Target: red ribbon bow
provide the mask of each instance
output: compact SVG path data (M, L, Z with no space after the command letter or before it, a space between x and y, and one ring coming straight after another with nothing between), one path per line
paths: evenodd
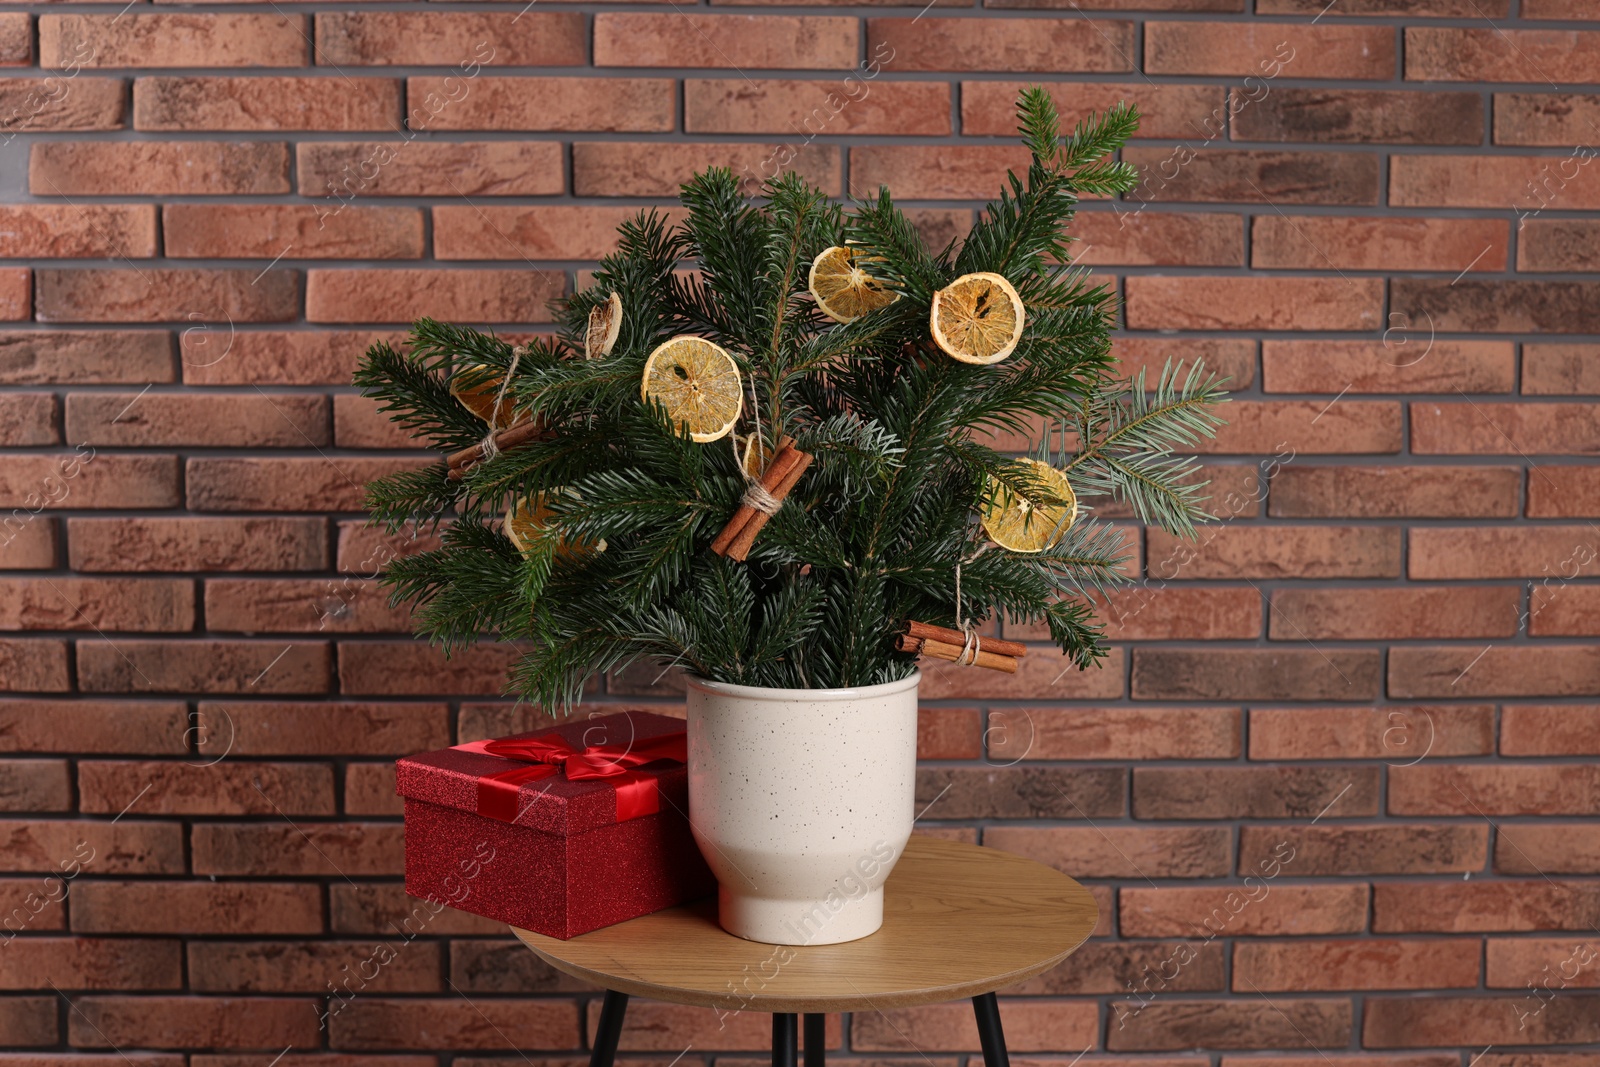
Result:
M619 822L660 811L659 785L654 773L637 769L656 762L682 764L686 762L686 732L679 731L648 739L635 739L627 743L591 745L579 750L557 734L477 742L456 748L518 761L523 766L481 777L478 782L477 814L514 824L521 814L519 795L521 785L562 774L569 780L608 779L616 794L617 818Z

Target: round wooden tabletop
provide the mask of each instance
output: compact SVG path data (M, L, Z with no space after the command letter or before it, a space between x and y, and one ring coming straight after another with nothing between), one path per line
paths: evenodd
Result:
M997 850L929 837L912 837L886 884L884 925L878 932L854 942L816 947L782 947L752 942L729 935L717 925L714 897L660 911L564 941L520 929L513 930L528 947L560 971L611 990L670 1002L732 1010L823 1013L902 1007L978 996L1042 973L1079 948L1097 924L1098 908L1087 889L1052 868Z

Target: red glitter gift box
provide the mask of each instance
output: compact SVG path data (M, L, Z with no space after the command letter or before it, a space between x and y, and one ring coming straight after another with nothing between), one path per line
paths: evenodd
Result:
M404 797L406 893L563 940L711 893L716 884L689 832L683 720L642 712L627 712L568 723L553 729L424 753L397 761L397 793Z

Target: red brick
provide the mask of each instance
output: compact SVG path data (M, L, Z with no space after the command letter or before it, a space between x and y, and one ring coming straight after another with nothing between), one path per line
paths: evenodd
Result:
M34 195L51 196L92 195L194 195L287 193L289 189L287 146L281 142L149 141L127 142L44 141L32 144L29 162L29 189Z
M919 811L927 807L933 819L957 819L992 818L1117 819L1126 815L1127 773L1119 768L1061 768L1034 764L1007 770L997 775L991 767L928 767L918 771L916 805Z
M0 675L10 692L64 692L70 688L65 641L0 638Z
M852 1018L851 1049L870 1052L975 1051L981 1049L975 1018L967 1005L959 1002L857 1014ZM1098 1007L1092 1002L1021 1000L1006 999L1000 1006L1008 1049L1023 1052L1084 1048L1097 1043Z
M192 864L196 875L368 876L400 874L403 862L403 832L399 823L307 823L298 827L275 821L263 823L199 823L191 830Z
M1139 819L1276 819L1316 817L1336 800L1341 817L1379 815L1380 775L1377 767L1233 767L1137 767L1133 773L1133 814Z
M1410 27L1405 29L1405 76L1408 80L1594 83L1600 80L1600 68L1588 59L1600 45L1600 31L1502 29L1498 27Z
M1478 824L1344 824L1301 826L1246 826L1241 829L1239 859L1240 869L1256 866L1284 844L1292 851L1292 869L1296 877L1457 873L1482 871L1487 861L1487 825ZM1340 805L1336 802L1330 805L1332 818L1340 817Z
M367 142L314 142L295 145L301 195L337 198L341 203L356 196L478 196L561 194L564 190L563 149L558 142L457 142L436 144L418 141L375 141Z
M283 1052L276 1055L269 1053L233 1055L218 1055L196 1054L189 1057L190 1067L436 1067L437 1059L431 1056L385 1056L375 1057L351 1054L312 1052L300 1054ZM475 1062L467 1058L455 1057L461 1067L490 1067L482 1061Z
M306 65L309 49L309 22L304 15L220 13L194 14L185 13L133 14L125 12L109 14L40 15L38 29L41 68L120 68L293 67Z
M848 77L826 81L759 78L709 79L684 79L685 131L690 133L803 135L835 134L946 135L951 133L950 87L940 82L870 82Z
M1600 514L1600 469L1588 466L1540 466L1531 471L1529 479L1527 509L1526 514L1530 517L1582 517Z
M1040 828L998 825L985 829L984 844L1068 871L1076 878L1210 878L1226 876L1231 870L1231 848L1229 832L1223 827L1152 828L1115 826L1098 828L1058 827Z
M188 491L188 507L202 511L356 511L365 510L365 485L371 479L420 465L414 460L367 458L341 456L336 459L312 458L258 458L196 457L188 460L185 479Z
M1386 640L1416 638L1510 637L1519 630L1522 594L1520 587L1444 587L1318 590L1314 589L1282 589L1272 592L1271 639L1295 641L1330 640Z
M54 1045L60 1041L57 1020L57 997L0 997L0 1041L14 1048Z
M1450 404L1419 402L1411 404L1412 450L1422 454L1489 454L1506 455L1600 453L1600 403L1472 403Z
M1491 997L1367 998L1365 1005L1361 1042L1365 1048L1433 1047L1449 1044L1480 1049L1487 1045L1529 1044L1534 1045L1584 1043L1600 1039L1600 995L1570 994L1543 1002L1543 1011L1533 1012L1540 1002L1520 997Z
M14 393L0 398L0 444L7 446L26 446L60 444L60 433L56 430L55 396L43 393Z
M55 877L75 871L91 873L95 876L181 874L184 870L182 827L175 823L142 822L131 819L120 821L0 820L0 834L7 840L7 868L13 872L43 872ZM74 892L86 883L74 883Z
M1224 578L1350 578L1399 577L1401 542L1399 529L1376 527L1253 526L1236 524L1200 528L1198 544L1152 528L1147 533L1148 575L1158 580Z
M1516 211L1521 215L1551 208L1562 210L1582 210L1600 207L1600 169L1586 166L1589 160L1575 157L1483 155L1426 155L1391 155L1389 201L1392 206L1421 207L1477 207Z
M1388 341L1324 340L1263 342L1261 383L1265 392L1378 393L1448 392L1505 393L1514 389L1514 358L1510 344L1492 341L1450 341L1398 335Z
M1526 989L1530 983L1537 983L1541 989L1553 992L1569 988L1596 988L1600 983L1600 971L1593 966L1595 951L1591 943L1583 939L1561 938L1489 938L1485 947L1485 983L1488 988Z
M1175 213L1079 212L1067 230L1077 241L1070 249L1074 262L1086 265L1242 266L1244 262L1244 240L1239 218L1220 214L1179 215Z
M1127 322L1132 329L1328 330L1371 330L1378 326L1382 315L1383 285L1378 279L1334 279L1302 277L1176 277L1142 276L1126 279Z
M422 695L427 693L485 695L497 693L502 689L507 671L523 653L510 644L480 644L456 653L448 659L436 648L417 642L374 641L342 644L339 650L340 691L349 694L375 694Z
M73 806L73 798L68 766L65 760L30 759L0 760L0 810L36 813L69 811Z
M390 330L271 331L225 332L217 330L185 332L180 341L184 384L193 385L348 385L365 350L380 341L399 346L406 334Z
M1600 755L1600 706L1548 705L1507 705L1502 712L1500 753L1509 756L1572 755Z
M1397 453L1403 447L1400 404L1386 401L1265 401L1233 400L1218 412L1226 421L1213 438L1201 440L1190 450L1205 453L1248 454L1283 454L1287 448L1298 454L1371 453Z
M1318 204L1353 206L1379 203L1379 160L1369 153L1248 150L1205 148L1197 150L1186 144L1175 147L1135 147L1122 150L1123 159L1141 170L1142 182L1127 198L1142 205L1148 202L1234 202L1261 205Z
M854 17L837 16L696 15L679 12L600 13L594 17L594 64L603 67L674 67L787 69L818 68L840 70L855 67L860 45L859 21Z
M1531 824L1527 823L1505 824L1496 831L1495 870L1503 874L1547 876L1551 874L1600 874L1600 834L1594 819L1577 823L1567 822Z
M330 1021L329 1038L332 1047L342 1049L402 1049L426 1046L472 1049L571 1048L575 1043L579 1020L574 1003L522 999L469 1001L463 998L386 1000L381 998L359 997L347 1002ZM638 1007L656 1007L646 1002Z
M248 1000L186 996L79 996L68 1018L69 1041L75 1046L89 1048L132 1046L165 1046L171 1048L246 1048L251 1049L314 1048L319 1046L318 1004L315 1000L254 998Z
M1203 361L1208 371L1226 377L1226 387L1231 390L1248 389L1255 381L1255 342L1239 338L1176 338L1165 336L1144 337L1118 333L1113 336L1113 355L1117 362L1117 376L1130 381L1141 369L1145 371L1147 383L1155 381L1169 359L1190 365ZM1253 483L1247 491L1254 492Z
M367 942L340 941L320 942L191 942L188 948L189 987L197 993L314 994L327 995L330 981L342 995L359 994L438 992L441 966L440 942L395 940L382 946Z
M136 271L111 269L42 269L37 272L37 319L47 322L142 322L179 321L214 323L286 321L299 316L298 272L280 269L267 271L153 268Z
M163 207L163 228L167 255L176 258L230 258L413 259L421 257L423 248L423 217L419 208L351 207L341 204L335 212L319 205L273 205L177 204Z
M1389 786L1389 809L1392 814L1486 816L1521 815L1600 814L1600 767L1562 764L1529 764L1498 766L1429 763L1391 770Z
M505 925L447 907L438 907L407 896L399 884L367 883L356 884L336 881L329 886L330 915L329 928L335 934L390 936L398 930L404 935L415 935L425 930L430 936L505 936Z
M245 764L223 762L212 765L167 762L83 761L78 766L80 809L87 813L117 814L137 794L140 811L146 814L209 815L333 815L333 772L327 764L253 762Z
M0 521L0 564L0 568L7 570L54 570L57 565L57 526L53 521L35 516L28 519L20 519L13 516Z
M189 725L186 707L181 702L0 699L0 751L38 753L50 752L148 754L185 754L185 732Z
M32 33L32 20L27 13L8 13L0 16L0 65L13 66L30 66L33 60Z
M1035 645L1031 654L1023 660L1017 673L992 679L974 677L975 672L948 664L924 661L919 665L923 676L919 691L923 699L997 699L1020 700L1060 699L1116 699L1123 694L1124 654L1121 649L1113 649L1096 667L1080 671L1053 647Z
M68 92L59 76L42 77L3 77L0 81L0 129L11 131L80 131L121 129L126 120L126 88L121 78L74 77ZM128 189L117 190L118 195L128 195Z
M1262 889L1223 886L1154 888L1124 887L1118 893L1122 937L1196 936L1197 931L1210 936L1261 936L1345 934L1362 932L1366 924L1369 890L1365 884L1296 885L1267 881Z
M1185 708L1036 708L1023 707L990 709L984 736L990 762L1007 767L1021 760L1103 760L1136 761L1174 759L1236 759L1240 752L1240 713L1238 709L1201 707Z
M1521 224L1518 251L1517 270L1528 272L1557 272L1564 271L1593 272L1600 267L1600 257L1594 253L1592 247L1598 232L1590 219L1562 219L1558 220L1528 219Z
M475 73L477 65L550 66L579 66L587 64L588 43L584 16L578 12L483 12L323 11L316 14L317 64L338 67L355 65L456 66L465 74Z
M230 753L247 756L342 755L396 756L446 746L450 741L448 708L443 704L342 702L338 703L234 702L201 702L198 707L201 720L225 725L231 741Z
M440 543L438 532L431 527L404 526L392 534L363 522L344 520L338 523L337 571L375 578L391 559L438 548ZM440 529L448 528L448 523L442 523Z
M868 52L877 57L886 46L893 58L883 62L896 71L948 70L975 71L1130 72L1134 47L1133 24L1122 20L1095 22L1085 19L1027 19L987 17L974 23L960 18L920 17L916 18L871 18L867 20Z
M72 886L73 931L93 933L249 936L315 934L322 932L322 909L318 887L308 883L181 881L122 881L87 880Z
M1343 0L1334 6L1328 7L1325 0L1257 0L1255 11L1262 14L1319 15L1341 16L1444 17L1479 18L1504 17L1509 13L1509 0Z
M79 685L86 692L262 693L321 693L329 686L330 653L325 642L245 641L208 640L192 641L120 640L116 642L80 640L77 646Z
M1483 142L1484 120L1481 97L1473 92L1426 93L1374 90L1287 88L1274 90L1257 104L1254 90L1234 89L1230 108L1236 115L1230 128L1233 139L1242 141L1475 145Z
M1600 346L1588 344L1530 344L1523 345L1522 366L1522 392L1526 394L1555 395L1600 394Z
M616 250L618 226L639 214L636 207L553 205L507 206L450 205L433 208L434 250L437 259L595 260Z
M1584 0L1525 0L1521 8L1523 17L1533 19L1580 19L1592 17L1592 11Z
M547 303L565 293L565 272L557 270L314 269L308 272L306 302L307 321L335 323L408 322L424 316L446 321L529 323L553 321Z
M1204 652L1184 649L1142 648L1135 650L1131 692L1135 699L1168 700L1365 700L1377 697L1380 687L1380 665L1377 650L1279 649L1229 649Z
M1200 123L1219 120L1226 112L1225 95L1218 86L1145 83L1137 86L1113 82L1073 82L1050 83L1043 86L1051 95L1066 124L1072 124L1125 100L1136 103L1140 112L1139 136L1150 138L1186 138L1194 135ZM960 88L962 130L963 134L1011 137L1016 133L1016 106L1021 90L1033 83L1021 81L984 81L962 81Z
M0 578L0 630L37 630L183 632L192 629L195 619L193 582L188 579L20 578Z
M1600 661L1593 656L1592 649L1578 646L1477 648L1469 645L1465 647L1397 647L1390 650L1388 692L1391 697L1467 699L1490 696L1586 696L1600 690Z
M50 257L55 258L147 258L156 255L155 208L146 205L77 204L26 204L0 207L0 255L10 258Z
M1490 755L1494 746L1493 708L1489 706L1429 706L1421 707L1347 708L1287 708L1250 710L1250 760L1351 759L1382 759L1394 766L1402 766L1426 756Z
M1206 1001L1156 1002L1143 1005L1137 1013L1129 1012L1127 1025L1108 1029L1106 1047L1111 1051L1170 1050L1199 1048L1226 1049L1284 1049L1344 1047L1352 1040L1352 1009L1348 1000L1304 999L1259 1002L1255 999L1238 1001Z
M68 521L70 566L79 571L318 570L329 566L325 520L321 518L262 518L228 519L166 517L101 519L72 517Z
M1206 11L1225 12L1241 12L1245 11L1244 0L1088 0L1078 3L1078 9L1101 11L1171 11L1194 12ZM996 0L985 6L994 7L1041 9L1071 8L1075 0Z
M0 321L23 321L28 319L33 308L32 291L32 272L26 268L2 268L0 272ZM52 272L40 271L41 275Z
M39 989L53 986L71 989L124 990L168 990L182 988L181 946L177 941L85 938L25 938L7 943L7 951L0 954L0 989Z
M253 395L94 392L69 394L66 405L65 424L68 439L95 445L130 446L163 446L182 445L311 448L329 443L327 398L319 395L257 393Z
M1289 216L1272 214L1255 216L1252 228L1252 266L1256 268L1325 270L1329 269L1383 271L1420 270L1460 272L1465 270L1498 271L1506 270L1509 229L1505 221L1491 220L1324 216Z
M733 170L745 195L754 195L766 178L792 170L833 197L841 193L841 151L837 146L804 144L772 145L716 143L658 143L580 142L573 144L573 192L581 196L628 196L677 197L679 186L697 172L716 166Z
M1586 144L1584 139L1599 114L1593 97L1575 93L1513 93L1494 93L1494 143L1501 145L1517 145L1571 147ZM1583 156L1584 150L1579 148L1574 155Z
M79 384L160 383L174 380L171 335L159 330L114 331L22 330L0 332L0 384Z
M539 131L668 132L674 128L675 83L671 79L479 76L467 83L458 78L416 77L407 79L408 123L412 129L445 130L526 130Z
M1479 975L1479 944L1475 941L1360 939L1353 940L1236 942L1233 957L1233 987L1236 992L1306 992L1344 990L1375 990L1476 988Z
M935 708L926 707L918 709L918 759L976 759L982 755L985 730L980 712L974 708Z
M1151 21L1145 25L1144 71L1157 75L1253 76L1271 78L1284 74L1295 79L1318 78L1388 80L1395 70L1396 33L1390 28L1379 26L1308 25L1303 23L1268 23Z
M1273 480L1268 510L1274 516L1301 518L1316 517L1393 518L1513 517L1518 514L1522 470L1514 467L1397 467L1314 466L1293 464L1282 467Z
M340 394L333 397L334 442L342 448L400 450L427 447L428 439L415 436L412 431L391 420L388 414L382 411L378 400L354 394Z
M686 1046L711 1050L758 1050L770 1042L771 1028L764 1014L754 1011L721 1012L704 1007L645 1002L630 1002L630 1009L636 1006L641 1009L636 1016L631 1009L622 1029L621 1049L663 1051ZM586 1015L581 1024L592 1042L597 1026L599 999L588 1001ZM826 1029L828 1047L837 1048L840 1043L839 1027L829 1019ZM728 1057L718 1057L725 1063L731 1062Z
M889 186L897 200L948 199L989 200L1003 187L1005 172L1025 173L1030 158L1026 150L1012 145L865 145L851 148L851 196L862 197L874 195L880 186Z
M342 811L350 816L402 816L404 811L404 799L396 794L396 777L394 763L349 763L345 769Z
M142 130L243 131L325 130L329 131L378 130L400 131L401 86L398 80L370 78L332 82L322 78L273 76L241 78L211 77L151 76L135 79L133 95L134 128ZM337 91L328 91L336 83Z
M390 608L387 589L375 581L312 579L211 579L206 582L205 600L208 628L220 632L267 633L411 633L411 610L404 606Z
M1408 574L1413 579L1494 578L1549 576L1557 580L1595 571L1596 539L1593 529L1581 526L1522 526L1508 527L1432 527L1411 529Z
M1600 586L1557 584L1547 579L1540 589L1533 591L1528 616L1528 631L1531 636L1570 636L1589 637L1600 630Z
M1589 882L1565 882L1535 878L1527 881L1445 882L1433 881L1374 885L1373 930L1377 932L1406 933L1426 932L1459 933L1547 930L1586 930L1600 922L1600 888Z

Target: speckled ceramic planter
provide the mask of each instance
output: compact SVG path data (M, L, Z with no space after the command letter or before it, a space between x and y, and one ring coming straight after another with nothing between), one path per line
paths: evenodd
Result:
M883 884L909 837L914 817L918 673L904 680L863 688L823 690L769 689L690 679L688 685L688 761L690 818L693 835L719 883L719 918L726 931L750 940L783 945L818 945L850 941L872 934L882 924Z

